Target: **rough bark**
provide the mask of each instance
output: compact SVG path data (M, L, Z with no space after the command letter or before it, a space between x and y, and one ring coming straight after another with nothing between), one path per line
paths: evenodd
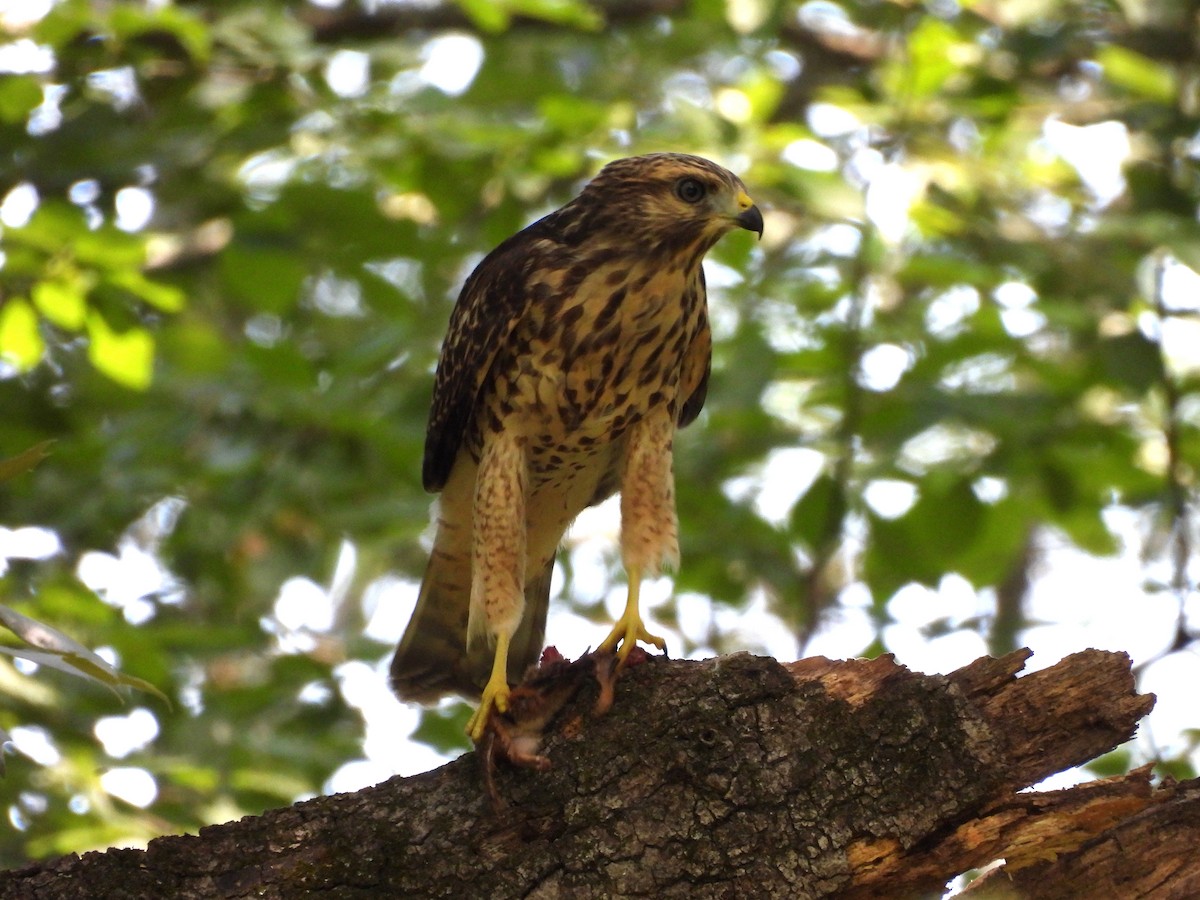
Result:
M1124 777L1074 788L1074 807L1043 817L1044 822L1031 830L1021 858L976 880L966 894L971 898L1038 900L1069 897L1186 898L1200 897L1200 856L1195 852L1200 832L1200 779L1151 789L1144 769ZM1097 833L1095 814L1114 824ZM1037 802L1054 802L1049 794L1036 797ZM1059 843L1067 849L1061 856L1056 855Z
M1051 669L1018 678L1027 650L996 660L984 658L948 676L916 675L887 658L835 662L816 658L787 665L743 654L702 662L650 660L620 680L611 712L595 717L596 680L580 665L535 684L526 698L538 709L513 738L523 754L541 737L548 770L497 763L491 774L498 806L488 799L488 774L473 753L425 775L390 781L354 794L326 797L182 836L160 838L146 849L72 855L0 876L0 898L115 897L489 896L494 897L899 897L938 894L949 878L1003 857L1009 865L979 884L985 896L1173 896L1173 886L1196 893L1200 861L1190 849L1200 835L1200 787L1192 783L1152 788L1147 770L1062 791L1017 793L1045 776L1091 759L1128 739L1154 699L1137 695L1126 655L1091 651L1070 656ZM1137 891L1118 881L1136 870L1147 873Z

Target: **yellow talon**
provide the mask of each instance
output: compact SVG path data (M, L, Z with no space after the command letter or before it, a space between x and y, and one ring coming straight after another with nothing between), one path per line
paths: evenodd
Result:
M640 571L632 568L629 572L629 587L626 606L622 616L618 619L610 633L598 647L599 651L611 652L616 651L618 666L622 666L638 641L651 644L660 650L665 651L666 643L662 637L650 634L645 627L639 611Z
M495 654L491 674L482 692L480 704L466 726L466 732L473 742L478 743L482 738L493 709L501 714L507 712L510 689L507 679L507 659L509 644L509 636L502 632L497 635Z

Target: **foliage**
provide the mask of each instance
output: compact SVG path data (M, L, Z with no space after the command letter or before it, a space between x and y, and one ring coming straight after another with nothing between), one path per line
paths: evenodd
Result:
M383 669L390 649L368 625L371 597L420 577L428 513L418 474L431 374L452 296L480 253L568 197L606 158L670 147L730 161L769 213L762 245L730 237L712 255L715 364L706 413L679 441L677 471L684 560L676 592L712 598L717 622L764 599L801 645L838 616L863 615L873 628L860 649L886 650L897 592L956 572L979 593L980 617L930 625L979 632L999 651L1020 643L1025 596L1047 546L1063 542L1097 555L1129 549L1113 512L1131 514L1146 558L1147 596L1179 600L1178 651L1191 645L1182 602L1195 595L1195 460L1199 459L1197 60L1190 4L1032 4L894 4L769 0L633 3L534 0L417 5L251 2L150 4L61 0L38 18L7 12L0 92L0 360L0 459L17 460L0 485L0 518L10 529L49 529L56 548L27 558L9 549L0 598L14 612L54 625L172 698L155 735L122 758L153 775L158 793L140 806L113 798L101 772L115 760L93 727L116 711L110 697L43 670L28 678L0 660L0 729L37 728L55 751L11 767L4 785L14 829L0 846L0 863L189 829L319 792L339 765L363 753L362 703L345 687L355 664ZM582 563L568 556L562 603L593 619L607 585L585 584ZM738 631L685 629L677 650L710 653L758 643ZM292 620L280 608L289 583L323 594L330 621ZM463 716L456 708L427 714L418 736L446 749Z
M68 636L46 625L0 605L0 624L20 639L27 646L21 647L0 646L0 654L24 660L81 677L114 689L121 687L135 687L166 699L153 685L119 672L109 663Z

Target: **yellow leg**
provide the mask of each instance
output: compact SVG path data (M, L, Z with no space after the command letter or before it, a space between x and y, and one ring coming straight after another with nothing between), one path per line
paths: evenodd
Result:
M639 598L641 575L641 568L633 567L628 572L629 583L626 607L610 633L599 646L598 650L609 652L617 651L618 665L623 665L629 654L638 641L645 642L665 651L665 639L649 633L645 627L639 611Z
M510 638L507 633L502 632L497 635L494 661L490 677L483 690L479 706L466 726L466 732L476 744L482 738L493 708L498 712L503 713L507 711L510 691L507 678L507 660Z

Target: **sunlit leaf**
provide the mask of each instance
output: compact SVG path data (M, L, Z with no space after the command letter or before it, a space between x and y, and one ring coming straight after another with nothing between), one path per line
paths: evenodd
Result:
M902 62L897 61L891 70L889 87L903 98L932 96L942 88L946 80L958 69L954 49L960 40L951 25L937 17L922 17L905 42L908 57Z
M149 387L153 376L154 338L146 329L134 327L122 332L113 331L100 314L88 315L87 326L89 340L88 357L97 369L123 386L137 390L144 390Z
M65 654L0 645L0 655L23 659L45 667L83 678L110 689L119 697L121 695L115 689L112 676L113 672L105 672L101 668L84 663L80 665L76 663L83 661L77 657L72 659L70 654Z
M159 32L169 33L175 37L196 63L205 63L210 56L211 46L210 32L205 22L188 9L173 5L166 5L142 9L126 6L116 6L112 10L109 20L115 30L124 37Z
M0 81L0 120L12 123L23 123L33 109L39 105L42 99L42 90L36 78L29 76L15 76L7 73Z
M108 279L114 284L130 292L140 299L162 311L172 313L180 311L184 307L185 297L181 290L171 285L150 280L135 269L124 269L111 274Z
M590 30L598 28L603 24L603 17L591 4L582 0L508 0L514 13L518 13L562 25L567 25Z
M495 2L495 0L456 0L457 4L476 26L485 31L500 31L507 27L511 18L508 2Z
M104 667L108 665L102 658L94 654L81 644L61 631L20 613L4 605L0 605L0 623L32 647L58 655L75 655L81 658L90 658L93 663L99 667Z
M68 654L61 657L76 669L77 673L113 687L129 687L144 693L150 693L170 706L169 698L154 685L138 677L129 675L110 666L98 667L94 662L92 656L80 657L75 654Z
M0 623L28 644L31 649L0 645L0 654L25 659L61 671L88 679L114 690L119 687L131 687L154 695L168 703L167 697L157 688L141 679L122 673L101 657L61 631L0 604Z
M27 301L18 298L7 301L0 309L0 356L19 371L28 371L38 364L44 355L45 345L38 328L37 317L33 309Z
M269 794L285 802L292 798L303 794L307 788L307 780L285 773L277 773L247 770L235 773L231 783L235 789Z
M784 86L779 79L766 72L759 72L740 86L750 103L753 119L760 121L767 121L784 95Z
M1101 48L1096 57L1103 68L1105 77L1118 86L1151 100L1164 103L1172 103L1177 91L1175 75L1170 67L1127 48L1112 43Z
M85 288L79 278L71 281L55 280L43 280L34 285L31 291L31 298L38 311L48 320L62 328L74 331L80 330L84 325L87 309Z

